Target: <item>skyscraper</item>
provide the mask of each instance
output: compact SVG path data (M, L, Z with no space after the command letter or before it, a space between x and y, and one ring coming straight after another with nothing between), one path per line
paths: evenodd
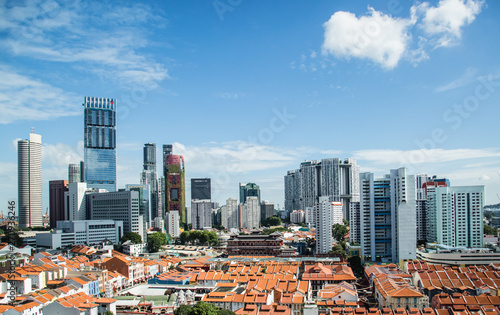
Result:
M157 172L156 167L156 144L152 143L146 143L143 150L144 162L143 169Z
M178 212L181 223L187 223L185 204L185 165L183 156L177 155L167 155L166 164L164 169L165 173L165 200L166 212L176 211Z
M319 197L319 202L314 207L314 218L316 229L316 254L326 254L332 249L333 241L333 235L332 226L335 224L340 224L342 219L342 204L339 202L334 202L330 201L328 196Z
M484 186L469 186L439 187L432 186L427 187L428 217L428 241L454 247L466 247L481 248L483 245L483 217L484 195Z
M191 201L191 218L192 228L196 230L202 230L205 228L211 228L212 226L211 207L211 203L209 199L201 200L196 199Z
M259 228L261 219L260 216L260 203L257 196L248 196L245 203L241 207L241 227L246 229L250 229Z
M42 226L42 153L41 136L32 132L27 140L18 140L18 190L19 228Z
M85 181L89 188L105 189L109 191L116 191L116 100L107 98L85 97L83 105L85 109L84 112L84 151L85 173L84 171Z
M260 189L258 185L254 183L249 183L245 184L241 183L239 184L240 202L241 203L246 203L247 197L257 197L259 205L261 201L260 196Z
M68 169L68 179L69 183L81 182L81 175L80 164L69 164Z
M49 181L49 195L50 217L50 228L57 228L57 221L63 221L69 219L65 217L65 194L68 190L68 181L64 180L56 180L52 181Z
M359 202L359 167L353 159L346 159L343 161L337 158L329 158L320 160L303 162L298 170L288 171L284 178L285 190L285 210L289 211L303 209L314 206L319 202L319 197L328 196L329 200L343 203L343 214L345 219L349 219L349 212L351 202Z
M211 200L211 179L209 178L192 178L191 181L191 199L194 200Z
M221 209L221 225L228 229L228 230L234 228L238 229L240 226L240 222L238 210L238 200L235 198L228 198L226 201L226 205L223 205Z
M360 222L350 222L355 230L360 229L355 234L360 236L361 253L367 260L387 262L397 262L404 259L416 259L416 213L415 190L415 176L406 174L406 168L392 170L383 178L374 179L374 173L360 173L361 185L361 195L359 209L360 213L359 218Z
M151 210L149 216L151 223L157 217L163 217L160 206L159 186L158 175L156 169L156 145L153 143L147 143L144 147L144 166L143 170L140 175L140 181L141 185L150 185L150 198L149 196Z
M261 221L262 221L270 217L274 216L274 204L275 203L273 203L266 200L262 201L260 206L261 208Z
M173 152L173 146L170 144L164 144L162 148L163 148L163 159L164 167L168 167L168 156L172 154Z

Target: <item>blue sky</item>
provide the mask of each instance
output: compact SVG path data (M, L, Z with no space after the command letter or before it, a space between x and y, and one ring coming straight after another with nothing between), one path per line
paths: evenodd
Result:
M391 169L406 166L412 174L423 173L450 178L452 185L485 185L487 203L500 203L500 148L498 144L500 102L500 5L499 1L459 0L423 1L259 1L237 0L195 1L1 1L0 6L0 130L0 205L17 198L17 163L16 140L27 138L32 126L43 138L44 209L48 204L48 180L67 178L67 165L83 158L83 96L109 97L118 99L117 154L119 187L138 182L142 164L142 146L148 142L156 142L159 156L162 144L174 143L174 153L185 155L187 177L212 177L213 199L222 203L229 197L237 197L238 182L255 182L260 185L262 198L283 206L283 178L287 170L296 169L301 161L333 157L356 159L362 170L382 175Z

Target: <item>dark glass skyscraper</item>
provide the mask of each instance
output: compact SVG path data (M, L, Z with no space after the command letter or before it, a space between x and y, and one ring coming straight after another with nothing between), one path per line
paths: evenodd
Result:
M85 109L84 116L84 159L85 170L84 174L86 183L89 188L105 189L109 191L116 191L116 100L107 98L85 97L83 105Z
M148 143L144 145L144 162L143 169L146 170L155 171L156 173L156 144L152 143Z
M210 178L192 178L191 181L191 199L194 200L211 200L211 182Z

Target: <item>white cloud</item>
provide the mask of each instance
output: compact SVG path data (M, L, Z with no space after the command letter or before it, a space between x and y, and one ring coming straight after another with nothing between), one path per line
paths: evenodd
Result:
M468 84L477 79L477 69L472 67L470 67L466 69L465 73L461 75L461 76L449 83L445 85L436 88L436 91L441 92L455 89L464 86L468 85Z
M7 124L19 120L43 120L54 119L60 117L80 114L80 110L73 105L80 103L80 98L73 94L64 91L58 88L18 73L8 67L0 66L0 111L3 113L0 116L0 124Z
M80 4L79 2L59 4L54 1L46 2L36 0L14 5L0 4L0 20L4 20L0 25L0 29L9 33L8 39L1 42L0 46L7 51L15 55L27 56L38 59L72 64L75 68L93 73L112 81L128 86L140 84L150 86L168 78L167 70L164 65L139 51L148 45L147 35L149 31L142 23L153 20L156 27L163 27L167 22L158 12L145 5L138 4L127 7L108 4L90 3Z
M386 69L392 69L396 67L405 52L407 48L410 37L408 30L413 25L414 21L408 19L394 18L369 7L369 14L358 18L353 13L341 11L334 13L329 20L323 25L325 29L323 48L323 54L331 53L337 57L349 58L353 57L367 59L371 60Z
M419 15L423 16L422 21L419 25L427 35L436 36L434 45L437 47L442 46L444 47L456 44L461 37L462 29L465 26L472 23L480 12L484 2L483 0L440 0L436 7L432 7L428 2L424 2L416 6L412 7L413 14Z
M440 0L437 6L431 6L427 1L411 7L409 18L398 18L387 15L370 7L368 14L358 17L350 12L340 11L336 12L323 25L325 29L324 42L322 48L323 54L332 54L338 58L357 58L370 60L386 69L394 69L403 58L415 65L430 58L427 51L439 47L447 47L458 43L461 38L463 28L472 23L481 10L485 0Z

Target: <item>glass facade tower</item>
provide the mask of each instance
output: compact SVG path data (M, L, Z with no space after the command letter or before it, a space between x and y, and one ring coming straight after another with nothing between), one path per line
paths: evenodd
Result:
M105 189L111 192L116 190L116 100L107 98L85 97L83 105L85 109L84 118L84 148L85 170L84 174L86 183L89 188Z

